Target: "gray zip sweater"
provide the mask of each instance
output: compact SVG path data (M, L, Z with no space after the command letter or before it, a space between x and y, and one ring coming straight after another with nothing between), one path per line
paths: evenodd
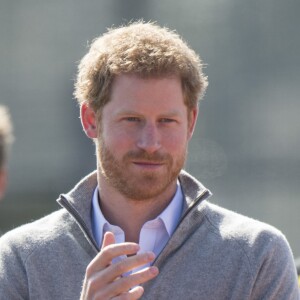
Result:
M172 237L154 263L160 270L160 276L144 285L145 291L142 300L169 299L240 299L272 299L300 299L295 268L290 248L284 236L276 229L268 225L240 215L209 203L206 199L210 194L198 181L183 171L180 175L180 180L185 197L185 207L182 218ZM99 250L92 236L91 221L91 202L93 191L97 184L97 177L95 171L82 180L70 193L60 196L58 201L63 208L37 221L20 227L4 235L0 240L0 300L30 299L35 300L61 299L70 300L79 299L86 267Z

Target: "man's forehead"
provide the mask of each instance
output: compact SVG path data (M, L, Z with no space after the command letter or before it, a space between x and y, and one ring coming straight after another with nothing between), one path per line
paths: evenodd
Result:
M181 87L181 79L179 75L169 74L160 74L162 75L157 74L149 75L134 73L122 73L120 74L114 75L112 82L112 88L116 85L117 85L121 82L128 81L126 82L134 81L147 82L151 82L169 80L173 80L177 81L180 85Z

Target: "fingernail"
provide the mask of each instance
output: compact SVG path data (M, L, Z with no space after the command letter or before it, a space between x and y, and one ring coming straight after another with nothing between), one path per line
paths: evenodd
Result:
M152 266L151 268L150 266L150 271L153 275L157 275L159 272L158 268L154 266Z

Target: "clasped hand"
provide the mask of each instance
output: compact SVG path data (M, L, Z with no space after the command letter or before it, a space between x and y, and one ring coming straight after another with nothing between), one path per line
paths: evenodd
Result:
M119 300L124 300L139 299L145 290L139 285L152 279L158 275L158 269L154 266L147 267L138 272L130 274L129 276L123 277L122 274L129 272L136 268L154 261L155 255L151 252L136 254L140 248L138 244L129 242L116 244L114 235L110 232L106 232L104 236L102 247L99 253L91 262L87 267L80 300L106 300L110 299ZM124 255L128 257L127 258L116 263L112 264L112 260L115 258Z

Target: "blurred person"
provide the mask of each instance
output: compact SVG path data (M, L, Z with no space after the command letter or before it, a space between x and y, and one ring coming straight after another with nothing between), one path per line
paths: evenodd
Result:
M13 132L12 124L10 116L8 109L4 106L0 104L0 200L2 199L6 190L7 184L7 179L8 173L7 168L7 164L9 149L13 140L13 135L12 130Z
M298 281L299 287L300 289L300 257L298 257L295 261L297 271L298 277Z
M204 94L208 81L202 70L203 66L199 56L187 45L177 33L152 23L139 21L111 30L94 40L88 52L81 60L75 85L75 95L79 103L82 126L87 136L95 142L97 158L97 170L83 178L69 193L60 195L58 202L63 208L46 217L7 233L0 241L0 294L3 299L138 299L253 299L299 299L294 260L288 242L280 231L271 226L212 204L208 199L213 194L197 180L183 169L189 142L193 134L198 114L198 102Z

